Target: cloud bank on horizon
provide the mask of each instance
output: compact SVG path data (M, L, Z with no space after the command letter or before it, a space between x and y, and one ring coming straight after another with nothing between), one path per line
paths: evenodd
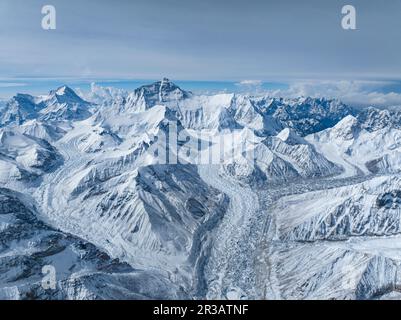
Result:
M390 81L380 80L376 81L368 80L318 80L302 80L290 81L287 87L274 90L267 90L262 87L263 82L256 80L242 80L236 84L242 92L247 92L253 94L268 94L275 97L291 97L293 98L302 96L307 97L321 97L339 99L354 106L377 106L375 107L394 106L401 107L401 82L397 81Z
M291 83L288 89L275 90L270 92L271 96L284 97L297 97L301 96L322 97L339 99L344 102L355 106L359 106L363 107L368 106L385 107L401 107L401 83L389 81L349 81L345 80L339 81L325 81L308 80L306 81L299 81ZM394 91L394 87L397 87L397 92Z

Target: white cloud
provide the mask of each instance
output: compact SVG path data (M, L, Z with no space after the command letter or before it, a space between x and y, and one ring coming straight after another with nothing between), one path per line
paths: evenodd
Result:
M262 85L262 81L258 80L244 80L238 83L237 84L237 85L244 86L258 86Z
M298 82L290 83L288 89L284 89L273 91L271 94L275 96L293 97L306 96L317 97L336 98L342 100L343 102L355 105L365 106L369 105L382 107L385 106L401 106L401 93L393 92L384 92L381 89L387 85L391 84L391 82L381 81L323 81L308 80Z
M27 85L26 83L20 83L4 82L0 82L0 88L6 88L19 87L23 87Z

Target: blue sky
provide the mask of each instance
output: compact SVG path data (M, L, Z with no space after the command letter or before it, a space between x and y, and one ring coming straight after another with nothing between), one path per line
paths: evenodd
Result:
M48 78L55 84L61 81L69 84L88 83L94 80L102 82L109 80L148 80L159 79L165 76L177 81L193 81L189 88L205 85L226 83L228 88L238 88L235 84L245 80L260 80L278 85L319 81L386 81L385 88L393 87L395 92L400 91L401 60L399 35L401 28L401 1L395 0L353 0L349 1L335 0L326 1L316 0L233 0L227 1L203 0L50 0L0 0L0 97L19 90L47 89ZM346 4L355 5L357 12L357 31L346 31L341 28L341 7ZM57 12L57 30L46 31L41 28L41 7L47 4L55 5ZM382 90L383 85L379 85L373 90Z
M219 1L211 0L64 0L0 0L0 73L2 77L48 77L157 79L163 76L185 80L220 80L237 81L245 79L322 78L398 78L401 73L401 61L399 36L401 28L401 0L386 0L385 4L377 0L328 1L312 0L242 0ZM350 2L357 8L357 31L344 31L341 27L341 7ZM41 29L41 9L44 4L53 4L57 10L57 30L45 31Z

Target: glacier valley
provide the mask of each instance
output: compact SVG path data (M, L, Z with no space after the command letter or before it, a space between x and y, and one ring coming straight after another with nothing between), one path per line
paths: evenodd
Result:
M42 96L17 94L9 100L0 102L0 299L361 299L401 299L401 112L393 108L354 108L334 99L303 97L293 98L227 93L208 95L198 95L182 89L166 78L130 92L93 85L90 92L77 92L65 85ZM52 289L43 287L43 266L54 266L56 286ZM160 162L163 151L154 147L165 141L168 150ZM179 139L172 144L172 123ZM230 141L222 148L213 142Z

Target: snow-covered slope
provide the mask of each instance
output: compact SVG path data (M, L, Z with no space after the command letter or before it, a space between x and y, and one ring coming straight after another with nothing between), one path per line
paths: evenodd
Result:
M233 98L233 94L221 94L213 96L195 96L180 103L178 107L174 108L177 112L177 116L181 122L186 128L196 130L216 130L219 132L223 130L231 130L240 129L241 125L235 120L230 108Z
M43 96L39 101L39 105L41 106L41 110L39 112L39 119L43 121L77 120L82 120L87 118L92 114L89 110L89 103L81 99L73 90L66 86L64 86L50 92L48 96Z
M87 118L91 115L90 108L90 104L82 99L70 88L66 86L62 86L56 90L51 91L48 95L37 97L24 94L18 94L15 96L3 106L0 106L0 126L15 124L20 125L28 120L35 119L46 122L68 120L82 120Z
M400 158L401 136L401 131L396 121L397 113L390 114L387 110L370 109L356 117L347 116L335 126L318 133L308 136L307 140L316 146L317 149L329 159L340 164L346 169L348 175L353 175L362 172L366 174L391 173L396 173L400 172L401 166Z
M62 163L62 158L55 148L52 147L47 141L23 134L5 129L0 129L0 180L3 185L21 180L26 182L31 181L43 174L49 172Z
M11 299L43 298L58 299L192 298L363 299L398 297L401 239L401 182L400 178L401 116L396 110L354 109L338 101L320 98L272 98L267 95L254 96L242 94L197 95L180 88L167 78L129 92L92 85L91 92L78 95L66 85L39 97L19 94L0 106L0 237L0 297ZM56 292L44 290L40 285L42 265L54 265L59 275Z
M304 178L309 178L331 176L342 172L342 167L333 163L326 159L323 155L316 151L315 147L299 136L292 129L286 128L281 131L277 136L269 136L262 139L254 137L250 139L256 142L253 148L247 151L246 157L239 152L233 152L239 155L225 165L226 171L235 177L249 182L258 184L263 183L279 183ZM240 141L246 141L246 138L242 137Z
M376 177L357 184L351 181L343 180L342 185L331 189L322 189L325 185L315 186L315 191L291 195L282 198L272 205L274 225L268 236L272 243L269 260L271 264L270 271L274 276L270 278L276 288L267 294L273 295L274 291L282 298L311 299L366 299L379 298L387 294L396 293L400 282L397 275L400 268L401 257L399 253L401 246L400 238L401 222L398 193L400 186L400 177Z
M62 137L66 132L66 130L54 124L49 124L45 122L40 121L36 120L30 120L19 126L13 126L12 129L16 131L25 135L30 136L48 141L48 142L52 142L56 141Z
M124 111L129 111L133 112L140 111L144 111L156 105L176 106L180 101L185 99L191 96L191 93L183 90L176 85L168 79L165 78L160 81L156 82L152 84L143 86L135 90L135 91L128 95L124 105L122 105L120 109Z
M35 207L29 204L31 202L29 198L13 191L0 188L0 268L1 272L0 281L0 299L141 299L181 298L185 297L184 293L161 274L156 271L135 270L127 264L111 258L105 253L97 249L94 245L76 237L56 230L38 220ZM48 290L42 286L43 274L41 269L45 266L55 267L56 290Z
M0 126L7 125L13 123L17 124L21 124L25 121L36 117L37 113L41 108L36 104L35 97L29 95L23 94L18 94L9 101L0 105Z
M99 115L84 121L75 123L75 127L54 144L67 160L67 164L59 171L44 177L46 183L36 191L45 211L51 212L49 218L56 224L62 224L65 229L86 238L123 259L149 265L154 263L159 266L169 259L174 266L185 262L191 249L195 232L203 222L225 210L224 195L209 187L198 177L197 167L189 165L158 165L157 160L147 151L150 147L149 140L162 133L165 129L166 121L173 116L169 110L164 107L156 107L133 115L129 113L118 115L116 119ZM68 215L68 224L61 222ZM120 136L116 136L113 132L119 132Z

